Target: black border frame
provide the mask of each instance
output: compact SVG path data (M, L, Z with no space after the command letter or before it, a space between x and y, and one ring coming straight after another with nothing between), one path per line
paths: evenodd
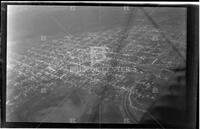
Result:
M1 14L2 18L1 22L2 44L2 56L3 60L2 65L2 79L1 110L1 126L4 128L114 128L112 127L119 128L159 128L161 127L156 125L142 124L104 124L68 123L39 123L33 122L35 123L25 122L6 122L6 111L5 113L6 107L6 65L7 59L6 61L7 45L7 5L37 5L44 6L42 5L49 6L67 6L71 5L76 6L126 6L149 7L183 7L187 8L187 66L186 70L187 82L187 97L186 95L187 103L188 127L177 127L166 125L165 129L166 128L188 128L192 129L197 127L198 117L197 113L199 108L198 101L199 95L198 88L199 82L198 84L199 73L196 71L199 70L199 32L199 6L195 5L191 5L186 4L182 5L178 5L144 4L132 4L128 3L124 4L120 3L86 3L80 2L68 3L54 2L56 3L48 2L21 2L23 3L17 2L4 2L1 6Z

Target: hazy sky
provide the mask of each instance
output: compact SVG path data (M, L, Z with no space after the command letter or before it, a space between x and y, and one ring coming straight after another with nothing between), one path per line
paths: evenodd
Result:
M114 7L106 6L102 7L94 6L79 6L75 8L74 12L72 7L66 6L42 6L20 5L8 5L8 33L9 39L16 39L25 37L29 36L42 35L54 35L60 33L77 33L87 31L85 32L92 31L96 31L101 28L108 27L113 27L126 24L127 14L123 7L117 7L119 6ZM177 17L183 22L179 24L183 24L184 20L185 10L178 8L172 8L159 7L155 8L146 8L151 14L155 15L155 18L162 18L166 19L170 16ZM137 10L138 15L140 15Z
M14 43L18 41L22 42L22 40L37 38L40 39L40 37L44 35L47 36L52 36L72 34L80 33L84 32L101 31L102 29L106 29L113 28L121 26L125 26L128 18L128 12L124 11L124 7L114 6L106 6L102 7L96 6L78 6L74 9L73 7L67 6L44 6L22 5L8 5L7 28L7 40L9 41L8 45ZM145 8L154 19L164 27L164 30L168 29L168 31L174 31L176 28L179 34L182 30L185 31L186 21L186 9L182 8L162 7L148 7ZM148 21L143 13L139 10L133 10L133 20L142 19ZM174 30L174 26L176 27Z

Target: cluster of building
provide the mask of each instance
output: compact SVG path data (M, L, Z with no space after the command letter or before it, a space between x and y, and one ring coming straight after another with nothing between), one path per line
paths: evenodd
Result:
M43 41L40 45L30 48L23 54L14 53L9 57L8 64L9 64L8 73L16 73L16 76L7 79L8 87L14 87L21 92L17 96L26 97L35 91L41 91L41 93L46 93L51 89L56 89L57 85L56 81L60 81L67 86L80 87L91 91L93 88L101 86L102 83L107 83L117 90L130 91L133 85L139 84L144 86L144 90L155 93L158 93L158 89L153 88L153 84L160 75L162 70L167 68L167 62L158 61L157 57L165 51L167 46L160 35L159 31L148 26L137 26L130 29L127 38L120 42L119 38L122 33L122 28L118 28L97 32L84 33L79 35L68 35L61 39L50 41ZM114 67L125 67L129 69L129 71L123 72L110 71L111 63L114 59L117 63ZM119 53L116 52L111 49L122 42L127 42L127 45L123 47ZM150 74L154 77L150 84L147 80L143 81L143 79L146 74ZM153 94L144 94L136 92L141 98L148 97L153 98ZM107 74L113 74L114 79L108 83L106 78L105 80ZM158 72L151 71L151 68L159 66ZM108 70L100 70L101 67L108 68Z

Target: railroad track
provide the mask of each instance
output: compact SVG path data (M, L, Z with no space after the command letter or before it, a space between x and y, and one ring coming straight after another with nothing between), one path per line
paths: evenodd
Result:
M128 93L124 93L123 98L123 108L125 113L128 117L129 118L131 123L136 124L138 121L132 112L130 111L128 98L129 94Z

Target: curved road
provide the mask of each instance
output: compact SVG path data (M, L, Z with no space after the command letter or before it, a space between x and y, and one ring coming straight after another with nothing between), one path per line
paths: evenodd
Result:
M129 95L129 91L128 93L124 93L123 98L123 108L125 113L128 117L129 118L131 123L135 123L134 124L138 122L136 118L136 115L135 117L133 113L132 113L130 108L129 107L129 100L128 99Z

